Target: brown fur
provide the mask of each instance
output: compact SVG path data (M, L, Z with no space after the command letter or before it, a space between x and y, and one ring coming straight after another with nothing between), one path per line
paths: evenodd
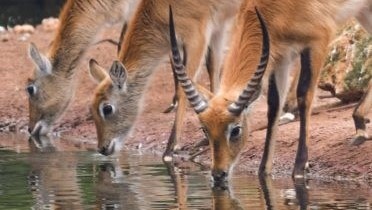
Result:
M47 56L44 56L33 46L34 53L31 54L31 58L37 63L38 57L43 57L41 64L44 64L50 68L44 70L40 69L40 65L37 65L33 76L30 80L28 84L37 88L37 94L30 97L29 104L30 119L29 124L29 130L35 135L35 126L39 127L42 125L38 134L46 134L50 129L52 125L62 114L66 109L74 93L75 82L74 78L75 70L84 53L102 28L106 22L114 22L127 17L121 17L124 15L130 16L123 13L123 9L130 4L131 0L112 0L108 1L98 0L68 0L60 14L60 25Z
M95 97L92 109L95 114L93 115L98 133L98 144L99 148L108 147L112 144L113 139L122 139L126 137L130 131L140 110L140 101L149 79L154 70L168 58L169 53L168 10L170 4L174 10L175 16L175 20L177 24L177 34L181 43L184 43L188 53L187 71L193 78L203 61L208 45L216 52L220 54L222 52L221 39L215 37L222 36L228 22L233 19L235 12L238 8L240 0L231 1L217 0L194 1L194 0L177 1L167 0L147 0L141 2L132 21L129 24L127 33L122 44L122 49L119 55L119 59L126 68L122 70L129 76L125 82L126 91L113 91L107 86L100 86L96 91L107 93L110 104L115 104L117 111L110 119L102 120L103 116L100 116L100 105L107 100L99 97ZM170 137L170 143L165 154L170 155L180 137L181 129L186 103L184 94L180 90L179 94L180 98L174 127L175 135ZM214 72L217 76L220 64L216 63ZM222 59L214 59L219 62Z
M256 6L264 18L270 35L271 55L267 73L275 76L274 80L278 90L278 106L274 109L281 110L284 104L288 85L288 70L302 52L302 64L311 66L302 66L303 71L300 76L300 83L298 87L297 99L301 109L301 127L299 147L293 175L297 178L303 177L307 158L307 143L309 134L308 130L311 106L318 77L329 42L333 37L338 25L359 12L367 12L371 16L372 10L363 10L371 4L368 0L356 3L352 0L320 1L296 0L277 1L269 0L246 0L241 9L237 21L232 40L232 46L225 63L221 80L220 89L208 102L208 108L199 114L199 118L208 135L212 151L212 175L220 181L227 176L240 153L248 136L246 116L246 111L239 116L235 116L228 112L228 107L241 93L252 76L257 66L261 50L261 32L254 10ZM269 127L266 139L265 149L259 172L262 175L271 173L275 141L276 127L280 111L268 110L275 113ZM242 132L238 139L229 139L232 129L238 125L242 127ZM367 29L372 29L372 23L364 25ZM311 69L310 75L306 75L306 69ZM309 87L303 87L306 82ZM365 14L363 18L369 16Z

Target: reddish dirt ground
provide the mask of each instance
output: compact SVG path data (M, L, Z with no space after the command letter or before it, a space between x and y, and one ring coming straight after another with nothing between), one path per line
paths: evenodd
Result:
M320 105L329 104L331 100L326 101L317 99L314 106L318 111L312 116L310 132L309 153L311 170L311 176L315 178L357 179L372 183L372 140L358 147L349 145L355 132L351 116L353 108L338 109L334 110L327 108L317 109ZM27 48L30 42L34 42L45 53L53 37L53 32L45 32L39 26L33 35L26 41L17 40L21 35L11 34L9 40L5 42L0 42L0 68L2 88L0 90L0 126L1 132L6 133L10 130L23 131L27 128L28 108L27 96L24 90L27 79L31 74L33 65L27 55ZM132 135L125 141L125 149L139 149L145 152L155 152L161 154L165 147L174 118L174 113L165 114L161 113L170 104L173 93L173 87L172 76L169 65L163 65L155 72L149 86L143 105L144 109L134 127ZM77 71L79 85L73 102L62 119L55 125L55 130L60 132L67 146L73 148L94 149L96 142L95 129L89 113L89 109L95 84L90 78L87 71L87 63L90 58L96 58L104 67L109 67L116 54L116 46L104 43L90 48ZM261 97L252 110L251 120L252 131L240 160L236 165L236 170L256 173L261 158L265 134L266 112L265 97ZM277 176L289 176L293 167L300 124L296 121L279 127L277 138L274 168L273 174ZM188 148L203 138L197 118L192 109L188 109L182 135L181 146ZM119 26L105 30L103 37L116 39L119 34ZM206 153L196 159L204 163L209 163L209 153ZM370 124L367 131L372 135L372 128ZM4 140L0 145L10 144ZM13 141L14 137L7 140ZM371 113L367 117L371 118Z

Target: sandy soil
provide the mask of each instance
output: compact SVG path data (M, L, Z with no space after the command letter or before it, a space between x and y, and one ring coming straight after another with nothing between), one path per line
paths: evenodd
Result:
M355 132L351 116L353 107L340 109L321 108L312 116L309 152L312 177L365 180L372 184L372 140L358 147L351 146L350 142ZM27 79L31 74L33 66L27 55L28 44L32 41L45 53L53 37L53 32L43 31L39 26L27 41L19 41L20 35L12 34L7 42L0 42L0 68L2 88L0 90L0 130L5 133L11 130L18 132L27 130L28 106L27 96L24 90ZM163 65L154 74L145 100L143 113L139 117L131 137L126 140L125 149L139 149L145 152L155 152L161 154L165 147L174 118L174 113L166 114L161 113L170 104L173 93L173 85L171 72L168 65ZM88 60L93 57L99 61L104 67L109 67L116 54L116 46L104 43L99 45L91 47L78 69L79 84L75 99L64 116L55 127L55 131L59 131L65 142L70 142L71 148L94 149L96 144L95 129L89 113L89 107L95 85L90 79L87 70ZM266 111L265 98L261 97L252 110L251 122L253 131L251 134L236 170L256 173L261 158L265 135ZM295 121L281 126L278 131L274 168L274 175L281 176L289 176L293 167L299 128L299 123ZM188 148L203 138L196 115L189 109L187 113L181 144ZM116 39L119 34L120 28L116 26L105 31L103 37ZM316 100L315 107L334 102L334 100ZM204 163L209 163L209 152L196 159ZM368 132L372 135L372 126L369 125ZM0 145L7 144L4 139ZM318 95L327 93L318 91ZM7 140L12 141L13 137ZM367 117L371 118L371 114Z

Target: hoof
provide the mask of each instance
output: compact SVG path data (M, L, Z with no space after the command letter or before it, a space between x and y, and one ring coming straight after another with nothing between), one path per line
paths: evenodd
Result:
M356 146L358 146L362 144L366 141L368 140L368 138L364 136L358 136L356 137L352 140L351 145Z
M301 165L296 167L296 164L292 174L292 178L295 180L297 180L306 179L308 174L309 174L310 170L310 165L308 161L306 161L304 165L300 164Z

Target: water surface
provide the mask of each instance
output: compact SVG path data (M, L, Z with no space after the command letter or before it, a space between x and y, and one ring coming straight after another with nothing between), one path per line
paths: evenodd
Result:
M371 189L363 185L349 182L323 182L312 180L308 183L294 183L290 180L274 179L259 180L256 176L250 176L240 173L233 176L229 190L211 189L209 172L202 167L192 163L185 163L177 167L163 165L160 156L135 152L121 152L119 156L111 158L104 157L94 152L82 151L67 151L69 147L62 147L59 139L51 140L46 138L36 141L28 141L27 137L0 136L0 209L142 209L270 209L371 209L372 194Z

